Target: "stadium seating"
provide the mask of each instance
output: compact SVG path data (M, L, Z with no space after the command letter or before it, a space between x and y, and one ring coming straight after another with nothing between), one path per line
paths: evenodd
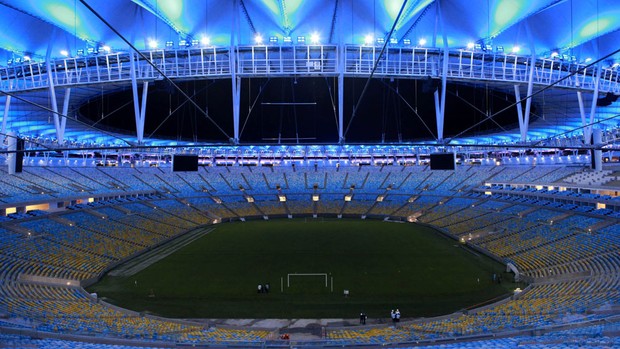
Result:
M584 327L583 322L607 321L606 314L592 311L597 308L620 304L620 268L620 224L613 209L595 209L562 201L569 197L614 200L597 194L564 192L513 187L508 193L482 194L484 183L556 183L583 177L579 169L559 166L478 166L460 167L455 171L432 171L425 166L309 166L289 167L200 167L198 172L174 173L162 168L85 168L78 171L62 167L27 167L22 175L10 176L3 172L0 181L0 203L13 203L111 193L127 193L126 198L117 195L69 206L70 210L52 213L37 210L5 216L0 224L0 308L9 318L0 320L0 327L35 329L39 334L48 332L139 340L147 343L170 342L192 345L203 343L233 344L237 345L263 343L270 332L247 329L206 328L197 324L144 316L108 306L91 298L73 286L33 284L23 276L47 277L68 280L85 280L98 277L110 266L216 219L233 220L246 217L322 215L329 216L344 215L416 220L436 227L446 234L516 266L521 274L533 282L526 291L501 303L436 319L417 320L397 326L361 327L327 330L326 345L370 344L467 338L471 336L546 328L560 324L577 326L565 334L585 347L594 347L598 344L618 345L617 339L602 336L603 327ZM561 335L552 331L547 335L470 342L499 348L522 343L537 345L557 344ZM38 339L8 334L1 338L9 343L21 343L51 347L57 345L71 346L78 342ZM525 197L522 193L543 193L552 199ZM139 198L131 197L136 192L151 193ZM278 194L286 195L286 202L280 202ZM319 195L319 202L311 201L314 194ZM352 201L345 201L346 194L352 194ZM87 343L74 345L89 348Z

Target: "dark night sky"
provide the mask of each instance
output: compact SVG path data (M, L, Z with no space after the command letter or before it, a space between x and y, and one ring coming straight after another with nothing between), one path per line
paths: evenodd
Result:
M280 135L283 143L294 143L297 136L301 143L336 143L338 139L334 109L332 99L337 103L336 78L263 78L243 79L241 98L241 143L274 143ZM368 143L428 140L435 138L436 128L433 92L439 80L408 80L373 79L362 99L346 136L346 141L350 143ZM152 137L191 141L211 141L226 142L227 138L192 103L184 103L185 97L166 82L157 82L149 86L145 138L155 131ZM484 118L482 114L467 104L463 99L481 110L488 110L493 113L513 103L514 97L482 87L449 84L446 105L445 139L460 132ZM197 80L178 84L231 137L233 133L231 85L230 79L220 80ZM135 125L131 90L127 90L94 98L80 108L81 117L99 122L100 126L135 133ZM367 79L346 78L345 83L344 104L345 128L349 125L353 111ZM516 108L511 108L493 119L502 125L516 125ZM487 121L469 132L482 132L499 129L495 123ZM433 134L429 132L420 120L395 91L399 93L411 107L415 108ZM317 103L313 105L281 106L264 103ZM101 116L116 110L124 104L128 104L102 121ZM249 113L250 107L255 100L254 109Z

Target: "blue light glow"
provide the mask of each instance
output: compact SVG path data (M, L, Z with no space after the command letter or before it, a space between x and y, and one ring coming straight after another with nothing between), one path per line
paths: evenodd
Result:
M498 3L495 10L493 15L494 25L498 28L503 28L517 17L521 12L525 6L525 2L521 1L505 0Z
M65 25L72 27L81 25L80 17L77 17L73 9L65 5L56 3L47 3L44 7L45 11L51 15L55 21Z

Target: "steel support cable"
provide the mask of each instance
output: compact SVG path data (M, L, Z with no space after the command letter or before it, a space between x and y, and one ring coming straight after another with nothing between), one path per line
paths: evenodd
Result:
M330 98L331 104L332 104L332 108L334 115L336 127L336 131L338 131L338 116L336 103L334 97L332 90L331 85L330 85L327 77L325 77L325 81L327 86Z
M114 110L107 114L102 116L99 120L95 121L91 126L93 127L99 123L100 122L111 116L122 109L133 103L133 100L130 100ZM102 104L102 108L103 110L103 106Z
M173 110L169 113L169 115L151 132L152 133L145 138L150 139L159 128L162 127L165 122L188 102L187 98L185 101L184 101ZM203 92L203 91L208 89L210 85L206 86L193 94L191 98L195 97L197 94ZM213 84L212 82L211 85Z
M433 132L428 126L423 119L418 113L416 109L412 107L410 103L397 91L395 91L396 93L403 102L411 109L421 122L430 134L435 140L439 140L437 138ZM382 81L384 85L393 90L394 90L394 88L383 81ZM416 97L417 99L417 94Z
M452 137L446 144L449 144L451 140L460 137L460 136L488 120L493 118L503 112L518 105L522 102L527 100L547 90L563 81L568 79L573 76L578 74L595 65L616 54L620 53L620 49L618 49L600 58L585 66L576 70L544 87L528 96L524 97L508 106L493 114L492 114L471 126L467 128L463 131ZM530 63L535 65L535 62Z
M190 101L190 103L204 115L221 133L227 137L227 139L231 139L231 137L210 117L206 111L203 111L201 107L193 100L172 80L154 63L149 59L132 44L119 32L92 7L84 0L78 0L90 11L100 20L122 40L144 60L150 65L165 79L177 90L186 98ZM130 64L134 64L133 59Z
M616 114L616 115L590 123L583 125L579 126L569 130L544 139L540 140L535 143L532 144L535 146L537 146L546 141L551 140L557 137L562 135L569 134L575 131L601 123L618 118L620 114ZM588 147L587 149L596 149L593 145L592 147ZM564 147L567 148L571 148L569 147Z
M262 85L258 86L260 87L259 92L249 108L248 114L241 129L239 136L241 137L244 131L251 114L262 93L269 82L270 82L271 78L268 78L266 82Z
M359 106L365 94L378 66L381 59L386 49L391 37L400 18L406 5L408 0L404 0L403 3L387 37L384 39L384 43L379 55L375 61L371 73L366 82L359 98L356 104L353 109L352 115L343 135L345 139L349 129L356 116Z
M120 140L128 144L133 144L127 140L112 133L93 127L89 124L80 120L76 119L71 119L66 115L47 107L34 102L28 100L13 93L2 90L0 90L0 93L10 97L21 101L41 109L57 115L62 118L69 119L82 125L102 133L106 135Z
M454 91L447 90L447 92L463 101L465 103L469 106L483 115L488 116L488 113L483 112L483 111L478 108L473 104L465 99L461 97L456 93L452 92ZM489 121L491 121L497 125L502 131L507 131L503 126L496 121L492 119ZM488 106L488 101L487 104Z

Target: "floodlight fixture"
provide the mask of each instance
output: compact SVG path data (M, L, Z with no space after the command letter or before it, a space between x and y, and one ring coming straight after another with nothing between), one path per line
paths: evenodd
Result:
M390 39L390 44L394 45L398 44L398 40L396 38L392 37Z
M31 59L31 57L27 55L23 57L23 61L25 62L29 62Z
M496 52L499 53L503 53L504 51L504 47L502 46L496 46Z
M513 53L518 53L520 51L520 47L515 45L514 47L513 45L512 52Z
M195 39L192 39L191 42L191 46L194 46L195 47L199 46L199 40Z
M475 45L473 42L468 42L467 44L467 48L471 50L472 49L474 49Z
M203 35L200 40L200 43L204 46L209 46L211 42L210 43L210 38L208 36L204 35Z
M172 48L174 45L175 44L171 41L166 41L165 46L167 48Z
M476 44L474 44L473 49L477 51L481 51L482 49L482 45L478 43Z
M317 32L313 32L310 37L310 40L312 44L318 44L320 40L320 37L318 33Z
M588 63L592 61L592 58L591 57L587 57L585 60L585 63Z
M492 51L492 45L487 44L486 46L485 44L485 51Z
M617 62L615 63L610 67L614 68L618 68L620 65L620 63Z
M376 44L384 44L385 42L384 38L380 37L381 38L377 38L376 42L378 43Z
M78 49L77 51L77 55L80 56L84 56L84 49Z
M427 44L427 40L425 38L421 38L420 40L419 38L418 45L421 46L425 46Z
M263 42L263 38L260 34L256 34L254 37L254 40L256 44L261 45Z
M187 44L187 40L182 39L182 40L179 41L179 47L185 47L189 46Z
M297 43L300 44L305 44L305 36L297 36Z
M154 49L158 47L158 43L157 41L153 39L149 39L148 42L148 47L152 49Z
M89 54L93 54L95 50L93 47L88 47L87 49L87 53Z
M273 44L276 44L278 41L278 37L276 36L270 36L269 38L269 42Z
M403 44L407 46L411 45L411 40L409 39L403 39Z
M67 57L69 56L69 52L66 50L61 50L60 53L62 56Z
M364 40L364 44L366 45L370 45L372 44L374 40L372 39L374 39L373 35L369 34L365 36Z
M292 43L292 37L290 36L284 36L283 38L283 42L286 43Z
M553 51L550 56L552 58L558 57L559 55L560 54L556 51Z
M111 47L107 45L104 45L102 48L104 52L109 53L111 52Z

